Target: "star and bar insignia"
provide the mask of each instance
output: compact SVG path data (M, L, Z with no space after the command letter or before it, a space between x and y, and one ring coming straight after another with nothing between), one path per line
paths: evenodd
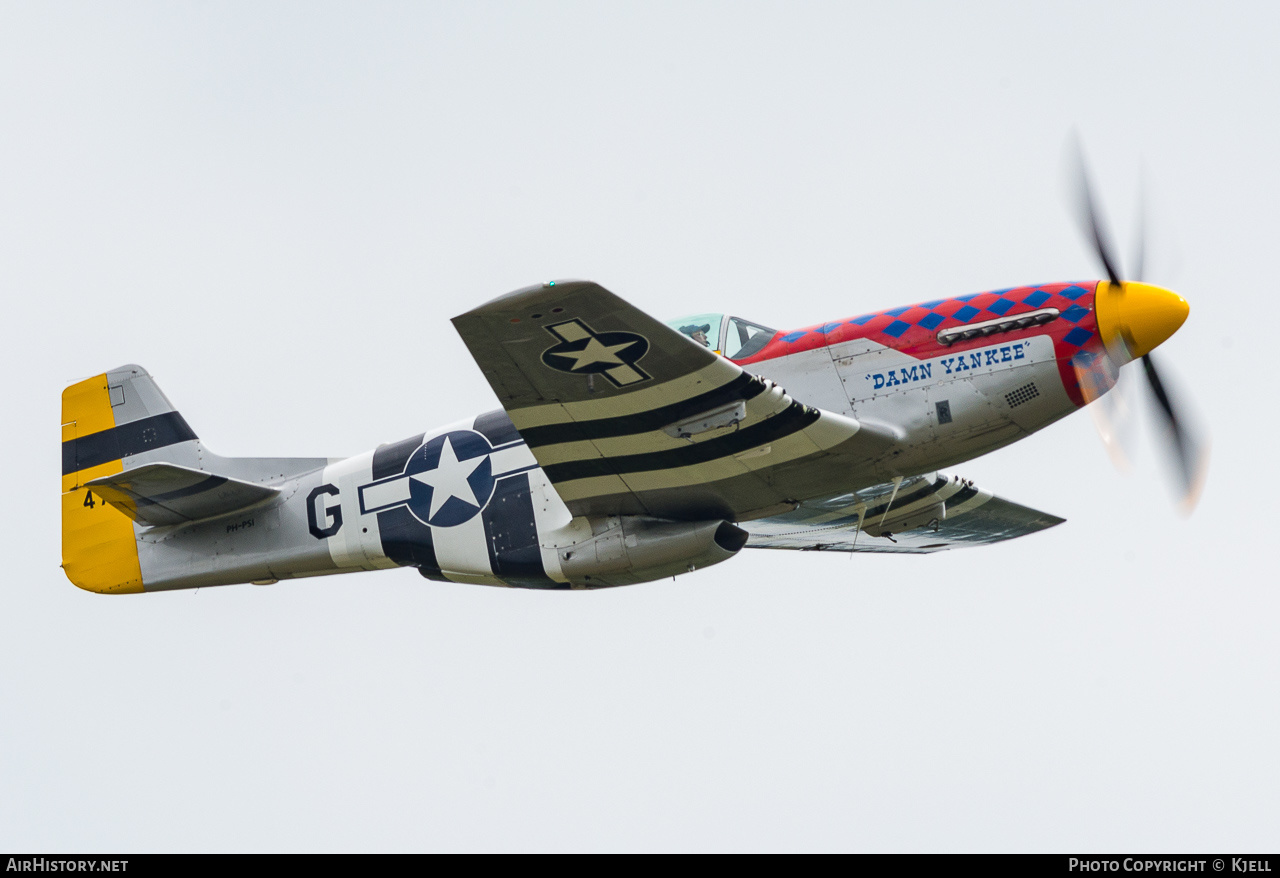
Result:
M628 331L597 332L578 318L543 327L561 342L544 351L541 358L543 363L550 368L572 374L601 374L616 387L621 388L647 380L651 377L636 364L648 351L650 342L643 336Z

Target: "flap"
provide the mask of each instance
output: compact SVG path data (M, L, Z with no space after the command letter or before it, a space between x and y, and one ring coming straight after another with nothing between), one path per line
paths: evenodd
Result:
M804 405L772 382L752 375L596 284L583 281L560 281L522 289L454 318L453 323L540 465L574 515L646 514L665 518L746 520L761 511L829 492L831 474L871 456L870 447L884 444L850 418Z
M168 463L153 463L87 482L86 487L96 492L107 502L143 525L172 525L229 513L255 505L279 495L278 489L213 474Z
M1008 501L957 477L931 473L905 481L895 491L892 485L884 485L819 503L804 505L792 512L742 524L751 535L747 547L820 551L898 553L925 553L998 542L1030 534L1063 523L1062 518Z

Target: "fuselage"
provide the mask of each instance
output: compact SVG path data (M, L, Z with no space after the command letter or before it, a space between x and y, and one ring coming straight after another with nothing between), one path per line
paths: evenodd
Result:
M684 572L732 557L753 528L749 520L733 526L610 516L573 516L505 413L498 410L366 452L280 482L283 499L256 512L166 529L138 538L152 545L140 558L147 591L415 565L428 578L483 584L560 588L626 584ZM793 500L796 506L947 467L1016 441L1074 411L1114 385L1118 367L1105 351L1093 305L1098 282L1028 286L935 300L775 333L750 356L733 361L807 405L848 417L883 439L882 452ZM284 553L278 547L285 534L299 535Z
M781 382L810 404L850 415L864 425L890 430L897 441L875 476L910 475L956 464L1011 443L1073 412L1113 386L1119 368L1106 355L1092 304L1097 281L1019 287L925 302L776 334L757 354L740 362L744 368Z

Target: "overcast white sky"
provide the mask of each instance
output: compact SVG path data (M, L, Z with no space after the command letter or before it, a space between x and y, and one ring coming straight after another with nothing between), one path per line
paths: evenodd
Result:
M0 654L0 848L50 851L247 850L1274 850L1280 837L1280 601L1274 564L1275 307L1280 12L1274 4L157 3L5 3L0 1L0 262L8 390ZM200 435L222 455L349 455L496 406L447 319L479 302L547 277L590 277L659 317L719 309L784 328L940 296L1099 274L1065 207L1064 143L1078 127L1126 254L1140 168L1146 167L1151 215L1148 279L1178 289L1193 306L1188 324L1159 352L1213 429L1214 469L1196 516L1179 519L1145 436L1135 474L1115 472L1084 413L956 471L1011 499L1069 519L1054 530L1000 546L905 559L757 552L678 580L594 593L540 593L427 582L410 570L146 596L100 597L76 590L59 571L59 397L64 384L131 361L147 367Z

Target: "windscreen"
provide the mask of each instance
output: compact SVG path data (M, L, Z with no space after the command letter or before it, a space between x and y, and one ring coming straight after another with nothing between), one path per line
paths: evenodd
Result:
M730 359L744 359L758 353L776 333L776 330L735 317L730 317L724 340L723 354Z

